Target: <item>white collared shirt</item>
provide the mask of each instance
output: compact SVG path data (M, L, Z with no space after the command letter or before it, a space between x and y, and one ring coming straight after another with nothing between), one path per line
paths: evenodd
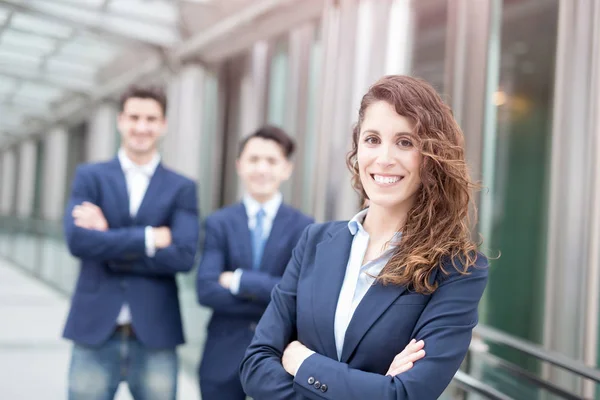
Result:
M160 155L157 153L150 162L144 165L138 165L128 158L124 150L120 149L118 153L118 158L126 180L129 197L129 209L131 217L135 217L145 194L151 178L160 162Z
M377 258L362 265L368 246L370 238L368 233L364 229L362 225L369 209L364 209L354 216L348 224L348 228L353 236L354 236L343 282L338 299L334 323L334 334L338 360L340 360L344 343L346 331L354 313L360 303L375 280L392 256L395 246L391 246ZM399 241L399 233L394 239Z
M271 199L264 203L260 203L249 195L245 194L242 201L248 217L248 227L251 232L255 228L257 219L256 217L258 212L261 208L265 211L265 216L263 220L263 240L265 240L269 237L273 224L275 218L283 200L282 195L279 191ZM230 286L230 292L236 296L239 292L239 288L241 277L243 270L239 268L234 271L234 272Z
M128 158L123 148L118 151L118 159L124 174L126 181L129 199L129 209L131 217L136 216L142 201L145 195L151 178L160 162L160 155L157 153L150 162L144 165L138 165ZM147 256L153 257L155 252L153 228L149 226L145 228L145 243ZM124 303L117 318L117 322L120 326L131 322L131 314L128 305Z

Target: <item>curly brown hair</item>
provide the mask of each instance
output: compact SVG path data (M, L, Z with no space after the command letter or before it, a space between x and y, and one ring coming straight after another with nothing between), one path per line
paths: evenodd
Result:
M416 145L423 156L420 171L421 186L416 194L415 204L409 212L405 224L401 229L402 235L401 246L396 247L394 254L377 278L380 283L407 286L416 292L424 294L432 294L438 285L432 278L437 266L447 275L442 265L450 260L455 269L465 275L470 267L476 264L478 246L471 238L471 222L475 220L469 214L472 198L471 191L478 186L471 181L464 155L464 136L451 111L431 85L424 80L408 76L392 75L383 77L373 85L363 97L360 105L358 121L353 131L352 150L348 153L346 163L353 175L352 186L361 194L363 205L367 202L368 196L361 184L357 162L358 141L366 110L372 103L384 101L394 106L397 113L411 120L414 124L414 134L417 139Z

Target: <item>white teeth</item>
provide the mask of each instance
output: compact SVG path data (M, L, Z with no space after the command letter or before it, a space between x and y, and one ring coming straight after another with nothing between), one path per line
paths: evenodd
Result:
M401 178L400 176L390 177L386 177L378 175L374 175L374 180L379 183L386 184L390 184L398 182Z

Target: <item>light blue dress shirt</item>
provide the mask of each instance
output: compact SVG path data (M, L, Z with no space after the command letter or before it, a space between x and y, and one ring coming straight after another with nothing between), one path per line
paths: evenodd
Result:
M368 262L363 265L363 261L367 250L370 238L368 233L363 229L363 223L369 209L364 209L354 216L348 223L348 228L354 237L352 243L349 259L347 265L344 279L338 299L334 324L334 333L338 359L340 361L344 342L346 331L356 309L379 274L393 255L393 251L396 246L391 246L377 258ZM400 238L400 232L393 239L397 242Z

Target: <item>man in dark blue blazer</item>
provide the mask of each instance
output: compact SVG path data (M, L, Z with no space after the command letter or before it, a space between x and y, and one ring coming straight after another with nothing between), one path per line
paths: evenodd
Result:
M272 126L265 126L243 140L240 147L237 163L237 170L246 191L242 202L222 209L209 216L205 222L205 239L202 260L198 270L197 285L199 303L214 310L208 328L207 338L199 372L200 386L203 400L245 400L238 373L240 363L253 336L255 328L269 302L272 289L278 283L291 256L292 251L305 227L313 222L311 218L282 203L282 196L279 190L281 183L288 179L292 171L291 157L294 149L294 142L283 130Z
M160 162L157 145L166 127L166 97L157 89L132 87L122 97L118 126L122 140L118 156L113 161L78 166L64 220L65 237L71 253L81 260L81 269L63 336L74 341L69 377L69 399L112 399L121 380L127 382L134 399L176 399L178 363L175 348L184 341L175 276L177 272L187 272L192 268L197 250L199 229L196 187L194 182L164 167Z

